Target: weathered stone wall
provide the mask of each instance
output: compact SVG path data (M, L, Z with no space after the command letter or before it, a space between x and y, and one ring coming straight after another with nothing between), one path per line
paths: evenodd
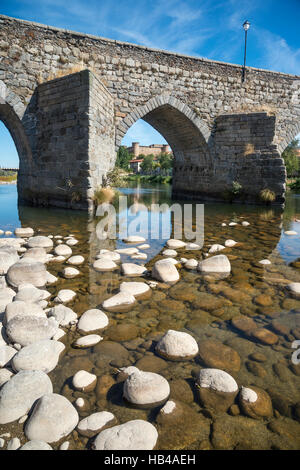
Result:
M115 154L110 155L111 143L115 138L115 150L120 145L122 138L133 123L139 118L143 118L164 135L174 152L176 163L174 182L174 192L213 192L212 187L219 188L233 177L243 179L243 171L257 163L264 171L257 180L253 180L252 188L257 193L265 183L275 187L284 185L282 164L278 162L279 155L290 141L300 130L300 77L251 68L247 68L246 81L242 83L240 66L186 56L96 37L0 16L1 39L0 44L0 79L5 85L9 95L14 94L26 111L21 119L25 128L34 127L36 116L31 111L32 103L38 84L87 68L92 72L98 85L88 85L102 90L102 117L98 119L96 108L91 107L89 132L92 137L89 142L85 161L89 161L88 170L83 168L81 176L88 178L88 189L93 189L114 162ZM268 144L268 151L260 133L265 133L259 128L267 122L257 116L264 111L274 118L272 140ZM240 117L226 121L226 115L243 115L252 113L251 122L258 120L255 133L246 129L239 129ZM249 148L254 144L255 152L247 154L247 164L242 164L247 143ZM222 134L225 121L233 125L232 130ZM232 155L238 142L242 142L241 149L237 152L240 157ZM235 141L234 131L239 133ZM274 159L271 165L267 160ZM98 138L101 131L103 139ZM12 102L13 111L17 113ZM32 136L29 131L29 142Z

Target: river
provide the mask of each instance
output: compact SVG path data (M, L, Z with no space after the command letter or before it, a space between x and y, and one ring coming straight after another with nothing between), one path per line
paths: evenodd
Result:
M201 250L189 251L180 248L175 259L186 258L205 259L211 244L224 244L225 240L232 239L239 243L222 251L230 261L232 270L228 277L221 279L183 268L183 262L179 265L180 281L170 287L159 283L149 297L140 299L127 311L106 312L109 318L109 327L100 333L104 339L96 346L85 349L74 348L74 343L80 336L75 327L70 328L62 339L66 347L57 367L49 374L56 393L64 394L73 404L78 397L85 399L85 408L80 411L80 419L96 411L111 411L119 424L134 419L144 419L154 424L158 431L157 449L299 449L300 423L300 367L292 359L292 343L300 338L300 300L292 296L285 286L291 282L300 282L300 211L300 196L289 193L284 211L278 207L213 203L204 205L204 244ZM80 242L73 248L73 254L84 256L86 262L78 268L81 274L73 279L63 279L62 272L65 262L48 264L47 269L59 280L47 288L51 295L49 303L50 308L59 289L73 289L77 296L67 305L79 315L89 309L100 308L104 300L117 293L122 280L142 281L142 277L126 279L119 269L112 272L97 272L91 267L100 249L112 250L129 246L121 240L99 240L96 227L102 218L75 211L18 206L16 185L0 185L0 229L13 232L16 227L32 227L37 235L68 237L71 233ZM226 412L206 406L203 397L199 399L195 378L203 366L224 369L232 375L240 387L256 387L260 394L266 392L272 401L272 411L253 418L248 408L240 404L237 398ZM178 409L178 415L163 416L159 407L142 409L131 406L122 397L123 384L117 370L133 364L143 370L161 374L171 385L171 397ZM154 348L157 342L168 329L187 332L193 336L200 346L200 354L190 361L174 361L159 357ZM184 201L171 201L171 189L169 185L145 186L118 188L128 199L128 204L144 204L141 214L147 218L151 204L178 204L183 207ZM144 265L150 270L156 260L161 259L168 238L172 238L175 222L167 208L164 215L159 216L156 223L161 223L164 216L169 230L168 236L152 238L150 224L145 238L150 247L141 251L147 254L146 260L122 256L122 261ZM81 368L98 376L97 388L86 393L74 389L71 384L71 377ZM275 342L260 341L234 320L240 317L255 322L256 327L272 332ZM91 445L91 440L74 431L68 438L70 448L85 449ZM0 433L11 432L25 442L22 425L0 425ZM120 214L116 211L119 218L131 216L126 210ZM190 222L193 229L196 224L195 215ZM263 265L258 262L267 259L271 264ZM295 231L297 235L287 235L286 231ZM249 226L242 226L243 221L249 222Z

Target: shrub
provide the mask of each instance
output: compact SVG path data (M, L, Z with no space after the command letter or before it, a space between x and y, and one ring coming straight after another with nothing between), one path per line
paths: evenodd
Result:
M300 177L298 177L294 182L289 184L289 188L293 191L299 193L300 193Z
M262 202L269 203L274 202L276 198L276 194L271 190L267 188L266 188L262 190L261 190L259 194L260 199Z
M115 195L115 191L111 188L98 188L94 193L93 198L95 205L99 205L103 203L109 203L114 199Z
M233 195L237 195L241 193L242 189L242 185L238 182L233 180L232 185L231 191Z

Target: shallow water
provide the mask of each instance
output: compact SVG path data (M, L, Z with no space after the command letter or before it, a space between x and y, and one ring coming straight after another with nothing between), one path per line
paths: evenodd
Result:
M296 449L300 447L300 393L300 366L292 363L292 342L300 338L300 300L293 298L285 289L286 283L300 281L300 223L294 220L300 218L300 196L289 194L285 210L261 206L219 204L204 204L204 247L198 251L178 250L178 257L204 259L210 245L217 243L224 244L226 239L234 239L239 244L221 251L230 259L232 271L229 277L218 280L180 267L180 281L171 287L160 284L153 290L150 298L138 301L129 312L107 312L110 322L109 328L100 333L104 340L93 348L81 350L71 346L80 335L72 328L62 340L68 346L56 369L50 373L55 392L64 394L73 404L77 397L83 397L87 403L86 409L80 413L81 419L92 412L106 410L114 413L119 423L138 418L146 419L155 424L159 432L158 449L205 449L215 448L238 449L258 448L273 449ZM91 266L100 248L113 250L127 245L120 240L98 240L96 229L100 217L90 217L81 212L17 206L16 185L0 185L0 230L13 230L18 226L33 227L35 234L67 236L72 233L80 241L73 249L73 254L83 254L86 263L79 267L81 275L71 280L62 279L61 272L66 263L48 263L48 270L60 279L57 283L48 288L54 298L59 289L69 288L77 292L76 298L67 305L80 315L90 308L101 307L102 302L117 292L121 282L125 280L136 281L144 278L124 278L118 270L112 273L98 273ZM189 362L175 362L159 359L154 350L156 342L169 329L185 331L193 335L200 344L208 340L218 341L232 348L240 356L240 368L227 369L240 386L256 386L268 392L272 399L273 416L260 420L245 417L237 406L226 413L216 412L206 409L200 402L193 378L199 369L208 365L197 357ZM119 367L137 364L141 369L161 373L171 384L171 396L182 408L181 416L174 422L170 417L162 419L158 409L142 410L131 407L122 398L122 383L118 381L117 374ZM128 196L129 205L135 202L149 207L152 203L174 203L170 197L170 187L162 185L153 187L121 188L122 193ZM259 328L266 328L278 335L278 342L273 345L263 344L234 328L230 320L241 315L251 317ZM142 251L148 254L148 260L134 260L122 255L122 260L150 266L159 258L168 238L172 237L172 218L167 210L163 217L171 224L169 236L152 241L146 236L150 248ZM85 393L72 390L70 379L80 369L87 370L102 378L93 392ZM72 448L83 449L89 447L90 441L74 432L68 438ZM9 431L13 437L17 435L25 442L21 423L0 427L0 434ZM287 230L295 230L298 234L291 237L283 233ZM258 261L269 258L271 265L263 266ZM247 228L241 225L243 219L251 223ZM236 226L227 226L232 221L238 222Z

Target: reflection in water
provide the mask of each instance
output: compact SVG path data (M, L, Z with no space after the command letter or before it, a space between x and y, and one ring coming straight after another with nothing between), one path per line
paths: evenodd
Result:
M109 313L110 327L101 333L105 340L95 347L83 350L74 349L73 342L80 336L76 330L71 329L63 340L66 344L66 352L56 369L50 373L55 392L64 394L72 403L80 396L85 399L87 406L81 417L96 411L108 410L114 413L120 423L133 419L154 420L159 432L158 448L172 449L227 448L299 448L299 392L300 380L299 367L291 362L292 342L300 336L300 300L292 297L284 288L290 281L299 282L299 266L289 264L299 257L300 224L292 220L300 217L299 197L289 195L285 213L278 208L223 204L205 204L204 217L204 250L194 251L178 250L178 257L204 259L211 245L233 238L239 244L223 251L231 261L232 273L225 279L218 280L180 267L180 282L169 288L162 285L152 291L151 297L137 302L130 311ZM61 274L65 263L48 263L48 270L60 279L58 283L48 288L52 302L59 289L73 289L78 295L67 305L80 315L90 308L100 308L103 301L118 292L120 283L126 280L119 271L98 273L91 266L99 249L113 249L128 246L121 240L98 240L96 230L100 217L93 218L82 212L24 207L20 206L18 212L16 204L16 188L0 187L0 229L13 229L17 226L32 226L37 233L67 236L72 234L80 241L73 249L73 254L82 254L86 261L80 268L81 276L71 280L64 279ZM217 353L220 342L234 350L240 359L240 365L230 372L240 386L256 386L266 391L272 397L274 412L265 422L239 416L241 412L238 406L223 414L206 413L191 391L195 371L209 363L219 368L225 368L226 357ZM181 403L184 411L176 423L156 419L156 411L132 409L122 399L122 387L115 381L117 368L135 364L143 370L151 370L161 374L172 384L172 398ZM154 351L155 341L169 329L185 331L193 335L200 345L210 341L211 349L200 359L178 363L158 358ZM128 197L128 204L143 204L148 210L151 204L183 204L183 201L172 201L169 186L148 187L140 186L136 188L121 188L122 193ZM74 391L70 384L70 378L80 369L88 370L103 378L102 385L88 393ZM278 338L275 344L257 342L249 332L237 329L231 321L240 316L252 320L257 327L269 330ZM147 242L151 248L143 250L148 256L147 262L123 256L121 260L145 265L150 269L156 259L160 259L166 240L163 236L155 240L149 239L152 224L148 224ZM174 219L167 210L157 218L156 224L162 224L162 216L169 225L170 237L174 232ZM69 439L73 448L84 449L87 444L87 438L72 435ZM299 234L291 238L282 232L288 229L296 230ZM134 218L124 210L117 211L119 218ZM262 265L258 262L268 258L272 264ZM251 223L247 228L240 224L245 220ZM0 433L10 428L0 426ZM233 221L238 223L234 226L227 225ZM147 217L144 209L141 217ZM195 219L191 226L195 230Z

